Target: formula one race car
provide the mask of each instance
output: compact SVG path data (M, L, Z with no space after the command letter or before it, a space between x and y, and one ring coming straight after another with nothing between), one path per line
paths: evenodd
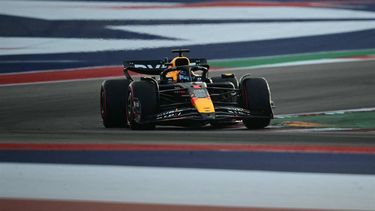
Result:
M190 59L182 55L189 49L178 49L171 52L180 54L171 60L166 59L162 60L138 61L124 61L124 72L126 79L113 79L104 81L101 86L100 104L102 117L104 126L108 128L115 127L129 127L136 130L154 129L156 125L171 125L193 127L202 126L210 124L215 127L223 127L241 122L249 129L256 129L263 128L269 125L273 115L271 104L269 85L264 78L253 78L248 75L244 76L238 81L234 74L223 74L219 77L208 77L209 66L206 59ZM140 80L134 80L129 72L146 75L151 77L140 77Z

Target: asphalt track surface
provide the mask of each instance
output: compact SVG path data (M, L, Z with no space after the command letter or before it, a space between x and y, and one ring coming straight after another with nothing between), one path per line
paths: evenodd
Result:
M99 108L99 95L100 85L103 80L90 80L86 81L64 82L43 84L8 86L0 87L0 142L19 142L68 143L186 143L204 144L208 143L275 144L296 145L300 144L359 145L375 145L373 132L342 131L326 132L306 131L302 129L291 129L268 128L262 130L250 131L241 126L233 128L221 129L206 128L193 130L177 127L159 127L154 131L132 131L128 129L106 129L102 126ZM269 82L276 107L275 114L283 114L375 107L374 93L375 87L375 61L358 62L311 65L241 70L234 71L238 75L249 73L256 77L265 77ZM222 72L212 72L211 76L217 75Z

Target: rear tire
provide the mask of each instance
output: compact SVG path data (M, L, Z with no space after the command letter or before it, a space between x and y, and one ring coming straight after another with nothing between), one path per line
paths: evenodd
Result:
M270 93L269 87L267 81L263 78L247 78L242 81L240 87L241 93L242 107L250 111L252 115L259 116L263 117L249 118L243 120L244 125L249 129L259 129L267 127L270 123L271 119L273 118L273 114L271 106Z
M150 130L155 129L155 123L140 123L145 120L149 121L153 119L145 119L145 117L149 117L156 114L158 106L157 97L157 91L155 85L150 83L146 81L137 81L129 84L129 91L126 109L127 115L127 122L130 128L134 130Z
M127 126L125 108L125 103L127 100L127 96L128 88L130 81L126 79L115 79L111 80L107 80L103 82L101 86L100 101L100 107L103 124L106 128L114 128L125 127Z

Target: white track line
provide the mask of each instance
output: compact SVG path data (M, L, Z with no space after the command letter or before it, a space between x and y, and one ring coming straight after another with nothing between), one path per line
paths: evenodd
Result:
M0 197L9 198L51 199L64 200L79 200L117 202L167 204L182 205L194 205L250 207L285 208L326 209L375 210L375 175L359 175L279 172L195 169L175 168L114 166L78 165L21 164L9 163L0 163Z
M303 113L289 114L275 115L276 119L280 119L287 118L304 116L308 116L327 115L333 115L349 113L362 112L371 112L375 111L375 107L371 107L369 108L365 108L349 109L341 110L329 111L311 112Z

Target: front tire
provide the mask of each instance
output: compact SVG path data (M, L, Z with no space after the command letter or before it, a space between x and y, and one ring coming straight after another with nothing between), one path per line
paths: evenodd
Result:
M270 123L271 119L273 118L273 114L271 106L270 92L268 82L263 78L247 78L242 81L240 87L241 93L242 107L250 111L252 115L256 116L258 117L243 119L244 125L249 129L261 129L267 127Z
M146 81L137 81L130 84L129 87L127 106L126 108L127 112L127 122L130 128L134 130L150 130L155 129L155 123L151 123L153 119L150 119L151 116L156 114L158 105L157 98L157 91L155 85ZM145 121L149 121L149 123L141 123Z
M126 79L114 79L110 80L107 80L103 82L101 86L100 97L100 108L103 124L107 128L118 128L127 126L125 109L124 108L125 103L127 100L127 96L128 88L130 81Z

